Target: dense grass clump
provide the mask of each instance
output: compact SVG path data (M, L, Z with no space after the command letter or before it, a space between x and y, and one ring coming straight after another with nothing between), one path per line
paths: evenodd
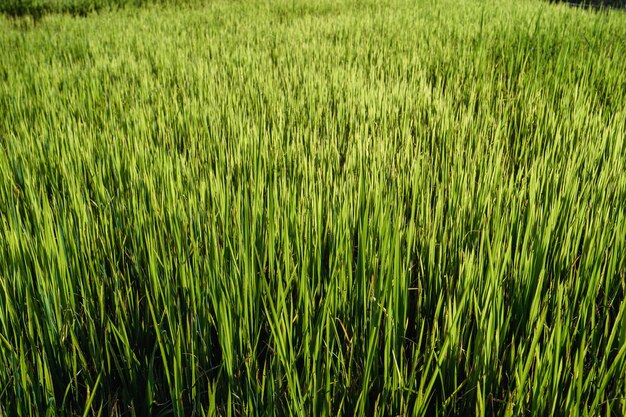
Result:
M104 10L108 11L117 10L124 8L131 8L142 7L150 5L163 5L180 6L192 4L199 5L204 0L0 0L0 13L13 18L20 18L25 17L30 18L37 22L44 16L50 14L67 14L75 16L86 16Z
M626 9L626 0L549 0L553 2L564 3L573 6L577 6L596 9L610 8L619 9Z
M155 7L109 11L78 20L66 15L45 15L36 27L0 17L0 416L290 415L303 416L626 415L626 184L626 14L613 11L599 14L538 1L270 1L254 2L214 1L199 7Z

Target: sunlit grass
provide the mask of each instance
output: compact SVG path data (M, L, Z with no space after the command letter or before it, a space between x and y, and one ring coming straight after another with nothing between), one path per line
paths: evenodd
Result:
M36 24L0 17L0 415L298 415L424 416L439 415L521 415L616 416L626 414L626 70L626 14L614 11L597 13L539 2L273 1L253 3L217 1L182 9L171 6L111 11L80 18L50 13Z

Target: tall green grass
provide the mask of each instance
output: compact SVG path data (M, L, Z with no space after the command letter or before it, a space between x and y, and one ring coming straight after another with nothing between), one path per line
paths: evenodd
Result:
M252 3L217 1L181 11L174 7L114 11L82 19L59 15L44 16L35 27L0 18L0 415L7 416L287 415L432 416L458 415L615 416L626 415L626 71L626 15L617 12L593 13L539 2L273 1Z
M209 0L0 0L0 12L12 18L19 18L30 19L37 23L45 16L51 14L66 14L74 16L87 16L98 12L120 10L118 9L144 7L152 5L188 6L193 5L198 6Z

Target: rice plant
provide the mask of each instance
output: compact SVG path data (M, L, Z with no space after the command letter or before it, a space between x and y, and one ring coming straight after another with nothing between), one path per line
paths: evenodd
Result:
M250 3L217 0L180 7L174 4L107 10L82 18L49 12L35 25L0 16L0 416L274 416L522 416L621 416L626 408L626 14L613 10L597 13L541 1L265 0Z

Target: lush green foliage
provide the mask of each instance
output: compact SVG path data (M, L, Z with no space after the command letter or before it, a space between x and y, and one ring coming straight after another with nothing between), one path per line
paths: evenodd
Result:
M21 17L26 16L38 21L44 16L48 14L59 13L63 13L80 16L86 16L95 12L104 10L108 11L131 7L139 7L155 4L166 5L201 4L204 0L0 0L0 12L13 17Z
M563 2L570 5L577 6L593 8L597 9L600 8L613 8L622 9L626 8L626 0L549 0L555 2Z
M84 18L48 14L34 27L29 20L0 20L0 415L301 415L566 415L571 416L626 415L626 71L626 15L618 12L593 13L545 3L520 1L358 2L272 0L252 5L224 0L182 10L172 7L112 11Z

